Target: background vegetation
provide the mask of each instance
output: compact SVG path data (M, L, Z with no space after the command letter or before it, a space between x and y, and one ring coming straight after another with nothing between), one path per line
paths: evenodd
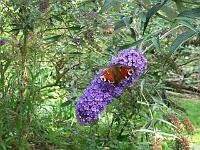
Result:
M189 146L197 149L200 142L200 127L199 108L200 104L198 96L200 92L199 74L200 66L199 62L200 56L199 46L200 16L200 0L194 0L97 0L77 1L33 0L0 0L0 7L0 123L0 149L21 149L41 150L64 149L150 149L156 150L165 149L175 149L188 150ZM93 77L100 68L105 68L109 60L121 50L129 47L140 48L148 59L148 68L145 72L132 87L130 91L125 91L121 97L113 100L100 117L98 123L88 126L77 125L74 110L74 106L78 98L89 84Z

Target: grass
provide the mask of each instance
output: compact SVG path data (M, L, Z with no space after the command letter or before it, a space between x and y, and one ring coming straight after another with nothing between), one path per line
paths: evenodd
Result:
M198 100L183 100L182 104L187 111L187 113L186 113L189 118L193 124L196 130L195 129L195 133L194 135L190 135L189 138L189 139L191 143L200 144L200 99Z

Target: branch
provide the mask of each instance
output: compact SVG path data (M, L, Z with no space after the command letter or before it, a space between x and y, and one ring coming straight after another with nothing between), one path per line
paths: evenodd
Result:
M196 61L200 59L198 56L197 58L195 58L191 59L186 62L184 62L184 63L179 65L178 67L180 67L188 64L194 61Z
M51 28L43 30L41 31L44 32L54 30L69 29L68 27L60 27L58 28Z
M183 84L179 84L173 81L166 81L166 86L173 88L181 92L183 92L183 90L185 90L200 94L200 89L197 88L197 87L182 85Z

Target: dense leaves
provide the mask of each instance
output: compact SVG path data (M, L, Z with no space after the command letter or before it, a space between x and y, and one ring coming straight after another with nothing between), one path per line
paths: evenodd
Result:
M145 149L156 148L156 145L165 149L173 149L176 145L180 148L184 143L188 144L186 137L188 128L177 130L177 122L181 122L185 109L175 103L167 93L174 91L179 92L192 91L194 95L200 91L195 87L199 70L199 59L200 55L198 47L199 43L199 2L186 0L185 1L149 0L142 1L114 0L61 1L43 0L26 1L22 0L0 0L0 7L0 122L0 149L91 149ZM112 102L101 110L99 119L87 126L78 125L75 113L75 108L77 101L94 77L98 78L98 70L107 66L109 60L115 60L115 56L122 50L128 48L141 49L142 53L148 60L148 68L133 82L129 82L129 87L124 89L118 96L113 96ZM176 82L170 78L174 76L180 77L182 81ZM186 70L184 66L194 66L193 72ZM115 94L117 90L109 88L111 94ZM106 91L100 95L104 98ZM189 124L187 119L183 124ZM95 92L99 90L98 86Z

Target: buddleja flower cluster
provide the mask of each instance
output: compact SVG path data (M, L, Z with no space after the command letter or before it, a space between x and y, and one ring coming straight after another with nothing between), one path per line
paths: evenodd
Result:
M106 106L110 103L113 97L117 97L121 95L123 91L124 90L128 87L130 87L136 80L139 75L146 69L147 65L147 59L145 58L140 50L130 48L128 49L122 50L118 55L118 56L112 59L108 65L108 66L112 66L116 64L121 64L130 67L130 68L134 68L134 74L122 81L120 83L116 85L110 84L101 80L99 77L102 73L103 69L99 70L97 74L91 82L89 86L85 89L82 96L80 96L76 104L75 109L77 119L78 123L83 125L92 123L93 122L98 119L99 114L103 111Z

